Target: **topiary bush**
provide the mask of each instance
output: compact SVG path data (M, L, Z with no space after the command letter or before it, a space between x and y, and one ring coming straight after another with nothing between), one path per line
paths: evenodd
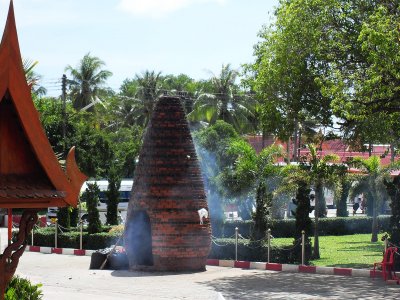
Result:
M107 204L106 223L110 225L118 225L118 206L120 194L119 191L121 183L121 180L115 167L114 167L110 169L108 179L108 189L105 194L106 194L107 200Z
M97 233L101 231L101 225L99 213L97 206L98 206L100 190L96 183L92 184L88 183L86 191L82 194L81 199L84 202L86 202L88 214L88 232L91 233Z
M43 299L42 297L43 295L41 289L42 284L33 284L27 279L21 278L15 275L11 280L5 292L4 296L4 300L38 300Z

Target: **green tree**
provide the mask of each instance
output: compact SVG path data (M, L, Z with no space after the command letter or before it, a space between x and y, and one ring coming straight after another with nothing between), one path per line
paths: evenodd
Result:
M108 135L111 145L111 150L113 155L112 162L115 166L118 171L120 178L133 178L136 164L136 160L139 154L140 148L141 148L143 131L141 127L135 126L127 128L120 128L115 132L110 132Z
M392 214L390 218L389 241L396 245L400 245L400 177L396 176L392 181L386 181L384 182L391 200L391 206ZM400 260L395 260L397 271L400 266Z
M324 19L321 15L321 1L314 1L293 0L289 1L280 1L280 5L275 9L276 21L269 27L264 26L258 36L262 39L254 48L255 63L247 67L249 78L247 82L256 93L257 97L260 101L260 119L263 131L273 134L283 140L288 141L293 135L293 159L297 161L300 132L309 124L313 123L314 127L329 126L331 122L330 98L322 95L320 91L320 85L317 80L324 68L319 59L317 49L324 33Z
M347 169L345 174L343 171L340 177L340 191L341 191L337 201L337 207L336 216L339 217L348 217L347 201L351 187L352 181L347 173Z
M105 65L105 63L97 57L91 56L88 52L80 61L77 67L75 68L69 65L64 69L71 74L72 78L67 81L70 89L70 95L75 109L79 110L88 106L88 105L98 103L101 96L108 93L108 92L104 85L106 81L112 74L110 71L102 69Z
M237 132L247 132L253 129L251 120L254 116L254 107L255 103L252 98L248 97L243 93L241 93L239 87L236 83L237 78L239 73L231 68L230 64L222 66L221 72L218 76L213 74L210 80L211 91L200 93L194 103L193 111L188 114L189 121L205 121L211 125L215 124L217 120L222 120L232 125Z
M322 55L326 71L318 79L322 87L321 92L327 97L332 98L332 107L335 114L340 120L342 131L347 135L349 140L361 148L363 144L382 143L398 144L398 129L399 97L397 79L399 72L395 62L399 60L399 41L398 26L399 6L398 2L382 1L352 1L337 0L328 2L330 14L325 23L325 40L319 44L319 51Z
M135 113L136 122L144 127L146 127L150 119L154 109L156 103L158 99L162 94L162 89L163 77L161 76L161 72L157 72L147 70L140 75L138 74L135 75L135 80L137 85L137 89L135 97L134 113Z
M90 184L87 184L87 188L81 197L81 201L86 202L87 209L88 213L88 231L90 234L97 233L101 232L101 224L99 216L99 212L97 208L99 200L99 195L100 191L96 183L92 184L88 183Z
M275 164L277 158L282 157L283 153L281 146L273 145L265 148L257 155L253 147L246 141L241 138L236 140L231 140L225 151L227 155L230 159L230 163L225 166L217 177L227 197L239 199L240 202L251 202L248 208L250 215L254 204L254 199L256 195L256 191L262 183L266 183L266 193L271 194L277 189L279 183L282 179L279 174L280 167ZM279 211L280 197L273 197L273 201L270 208L271 212L271 217L277 215L276 211Z
M222 121L218 121L213 125L203 129L194 133L194 139L196 150L200 164L206 190L210 215L213 236L220 236L224 218L223 203L227 203L228 201L221 192L220 184L216 178L221 171L221 168L225 167L229 159L226 155L226 151L225 150L231 139L237 139L238 135L232 126Z
M294 260L300 262L301 260L301 243L302 233L304 230L305 238L305 263L307 263L311 257L311 241L310 237L312 234L312 222L309 215L312 210L310 203L310 194L311 190L309 186L308 175L303 169L296 166L287 166L282 171L288 176L285 176L284 183L282 190L287 191L295 188L295 198L291 200L296 206L296 210L294 213L295 217L294 248L291 255Z
M111 165L115 164L120 173L121 177L132 178L135 166L135 160L137 156L141 145L142 129L137 126L131 126L127 127L121 126L110 127L102 129L93 125L95 116L89 112L75 112L70 103L67 103L67 111L70 116L67 120L66 124L67 132L65 144L67 149L75 145L76 149L78 166L87 175L94 178L99 177L106 177ZM61 103L52 98L37 98L35 102L36 107L40 113L41 122L49 139L51 145L56 153L63 153L64 145L62 130ZM107 112L111 115L113 112Z
M313 255L314 259L320 258L319 247L319 217L326 217L326 201L325 203L323 188L326 187L335 188L339 181L338 169L343 167L331 163L338 163L339 157L334 154L330 154L320 157L317 152L315 145L309 144L308 146L310 153L309 158L304 160L307 170L309 166L309 183L313 186L315 191L314 232L314 244Z
M46 94L47 90L42 86L39 83L42 77L41 75L37 74L34 70L35 67L38 63L38 61L34 61L29 59L24 58L26 59L23 59L23 68L24 70L27 83L30 87L32 92L32 96L35 97L42 96Z
M267 192L267 188L265 183L261 182L257 188L256 195L255 200L256 198L256 209L252 217L254 223L251 234L251 240L255 241L259 241L265 238L267 230L270 225L271 221L272 194Z
M107 212L106 214L107 224L112 225L118 225L118 208L120 193L119 195L119 190L121 182L120 178L119 178L117 170L113 167L109 170L108 181L108 188L106 192L107 202Z
M69 213L70 208L68 207L62 207L58 209L57 213L58 225L59 225L65 228L70 228L70 211Z
M372 156L367 159L361 158L354 158L351 164L356 167L362 172L355 183L352 188L351 198L363 192L367 193L367 198L368 210L372 211L373 222L372 223L372 231L371 242L378 242L378 224L377 220L378 212L378 208L386 194L386 189L383 181L388 178L390 169L390 167L382 167L380 158L376 156Z

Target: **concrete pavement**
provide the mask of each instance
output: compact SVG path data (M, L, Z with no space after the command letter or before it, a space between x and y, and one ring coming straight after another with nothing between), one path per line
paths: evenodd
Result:
M289 273L259 270L245 270L241 269L207 266L207 271L196 273L157 273L99 270L89 270L90 257L35 253L26 252L21 258L17 274L29 278L33 283L43 283L44 300L56 299L61 300L72 299L76 300L87 299L105 300L118 299L214 299L296 299L396 299L400 292L400 286L394 285L388 285L380 279L373 280L368 278L320 275L316 274Z
M89 270L90 257L25 252L21 258L17 271L18 275L28 278L34 283L43 283L44 300L84 300L139 299L148 300L159 299L163 300L170 299L199 299L212 300L235 299L325 299L396 299L400 293L400 286L394 285L388 285L380 279L373 280L369 278L299 273L290 273L259 270L246 270L234 268L207 266L207 271L196 273L157 273L99 270ZM7 242L6 228L0 228L2 250Z

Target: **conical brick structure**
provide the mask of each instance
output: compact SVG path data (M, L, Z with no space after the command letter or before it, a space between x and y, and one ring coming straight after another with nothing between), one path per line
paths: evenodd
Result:
M160 271L185 271L204 270L211 243L211 232L209 220L205 219L201 225L198 210L204 208L208 210L202 177L195 150L184 112L179 99L175 97L161 97L156 106L146 133L135 174L125 230L125 245L131 269L142 269Z

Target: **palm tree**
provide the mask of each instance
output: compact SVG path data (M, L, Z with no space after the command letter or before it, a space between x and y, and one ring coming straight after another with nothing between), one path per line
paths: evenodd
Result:
M353 185L350 196L352 200L355 196L364 192L367 194L368 204L368 209L372 209L372 218L373 216L371 242L378 242L378 226L377 222L378 210L379 205L384 197L387 196L386 192L386 188L384 184L385 180L390 182L390 171L392 168L396 168L396 165L391 165L387 167L382 167L380 158L377 156L371 156L366 159L358 157L353 159L350 164L356 167L362 172Z
M222 66L221 73L217 76L213 74L210 80L212 91L209 93L200 93L194 104L193 111L187 115L191 121L205 121L212 125L219 119L233 125L237 132L242 132L252 128L252 123L249 119L254 117L254 111L255 101L251 98L244 95L238 95L239 89L235 83L239 73L235 70L231 69L230 64Z
M23 62L23 68L28 86L30 86L31 89L33 94L38 96L46 94L47 91L43 86L39 85L39 81L41 80L42 76L38 74L33 70L34 68L38 63L38 61L34 61L30 59L29 59L24 58L22 64Z
M135 96L136 101L135 110L135 114L138 119L138 123L147 126L158 98L162 95L162 84L163 77L161 76L161 72L149 71L147 70L140 75L136 74L135 78L137 82L137 92Z
M322 157L318 155L316 146L310 143L308 146L310 153L309 159L305 162L309 165L310 184L314 187L315 193L315 209L314 214L315 218L314 223L314 242L313 257L316 259L320 258L319 249L319 219L320 215L325 216L325 212L320 213L321 208L325 209L325 205L323 189L325 187L334 187L339 181L338 172L340 167L342 166L331 164L339 161L339 157L334 154L329 154Z
M106 81L112 74L110 71L101 69L106 64L97 57L91 56L88 52L80 61L76 69L69 65L64 70L71 73L72 79L68 80L68 82L70 89L70 94L73 100L73 105L75 109L79 110L93 103L93 104L99 101L99 96L106 93L108 91L103 87Z
M123 126L130 126L136 124L146 127L149 121L158 98L161 96L163 91L161 89L164 79L161 75L161 72L149 71L147 70L141 74L136 74L134 79L128 79L124 81L120 89L120 93L117 97L117 101L115 104L114 112L117 116L119 120L123 120L122 123Z

